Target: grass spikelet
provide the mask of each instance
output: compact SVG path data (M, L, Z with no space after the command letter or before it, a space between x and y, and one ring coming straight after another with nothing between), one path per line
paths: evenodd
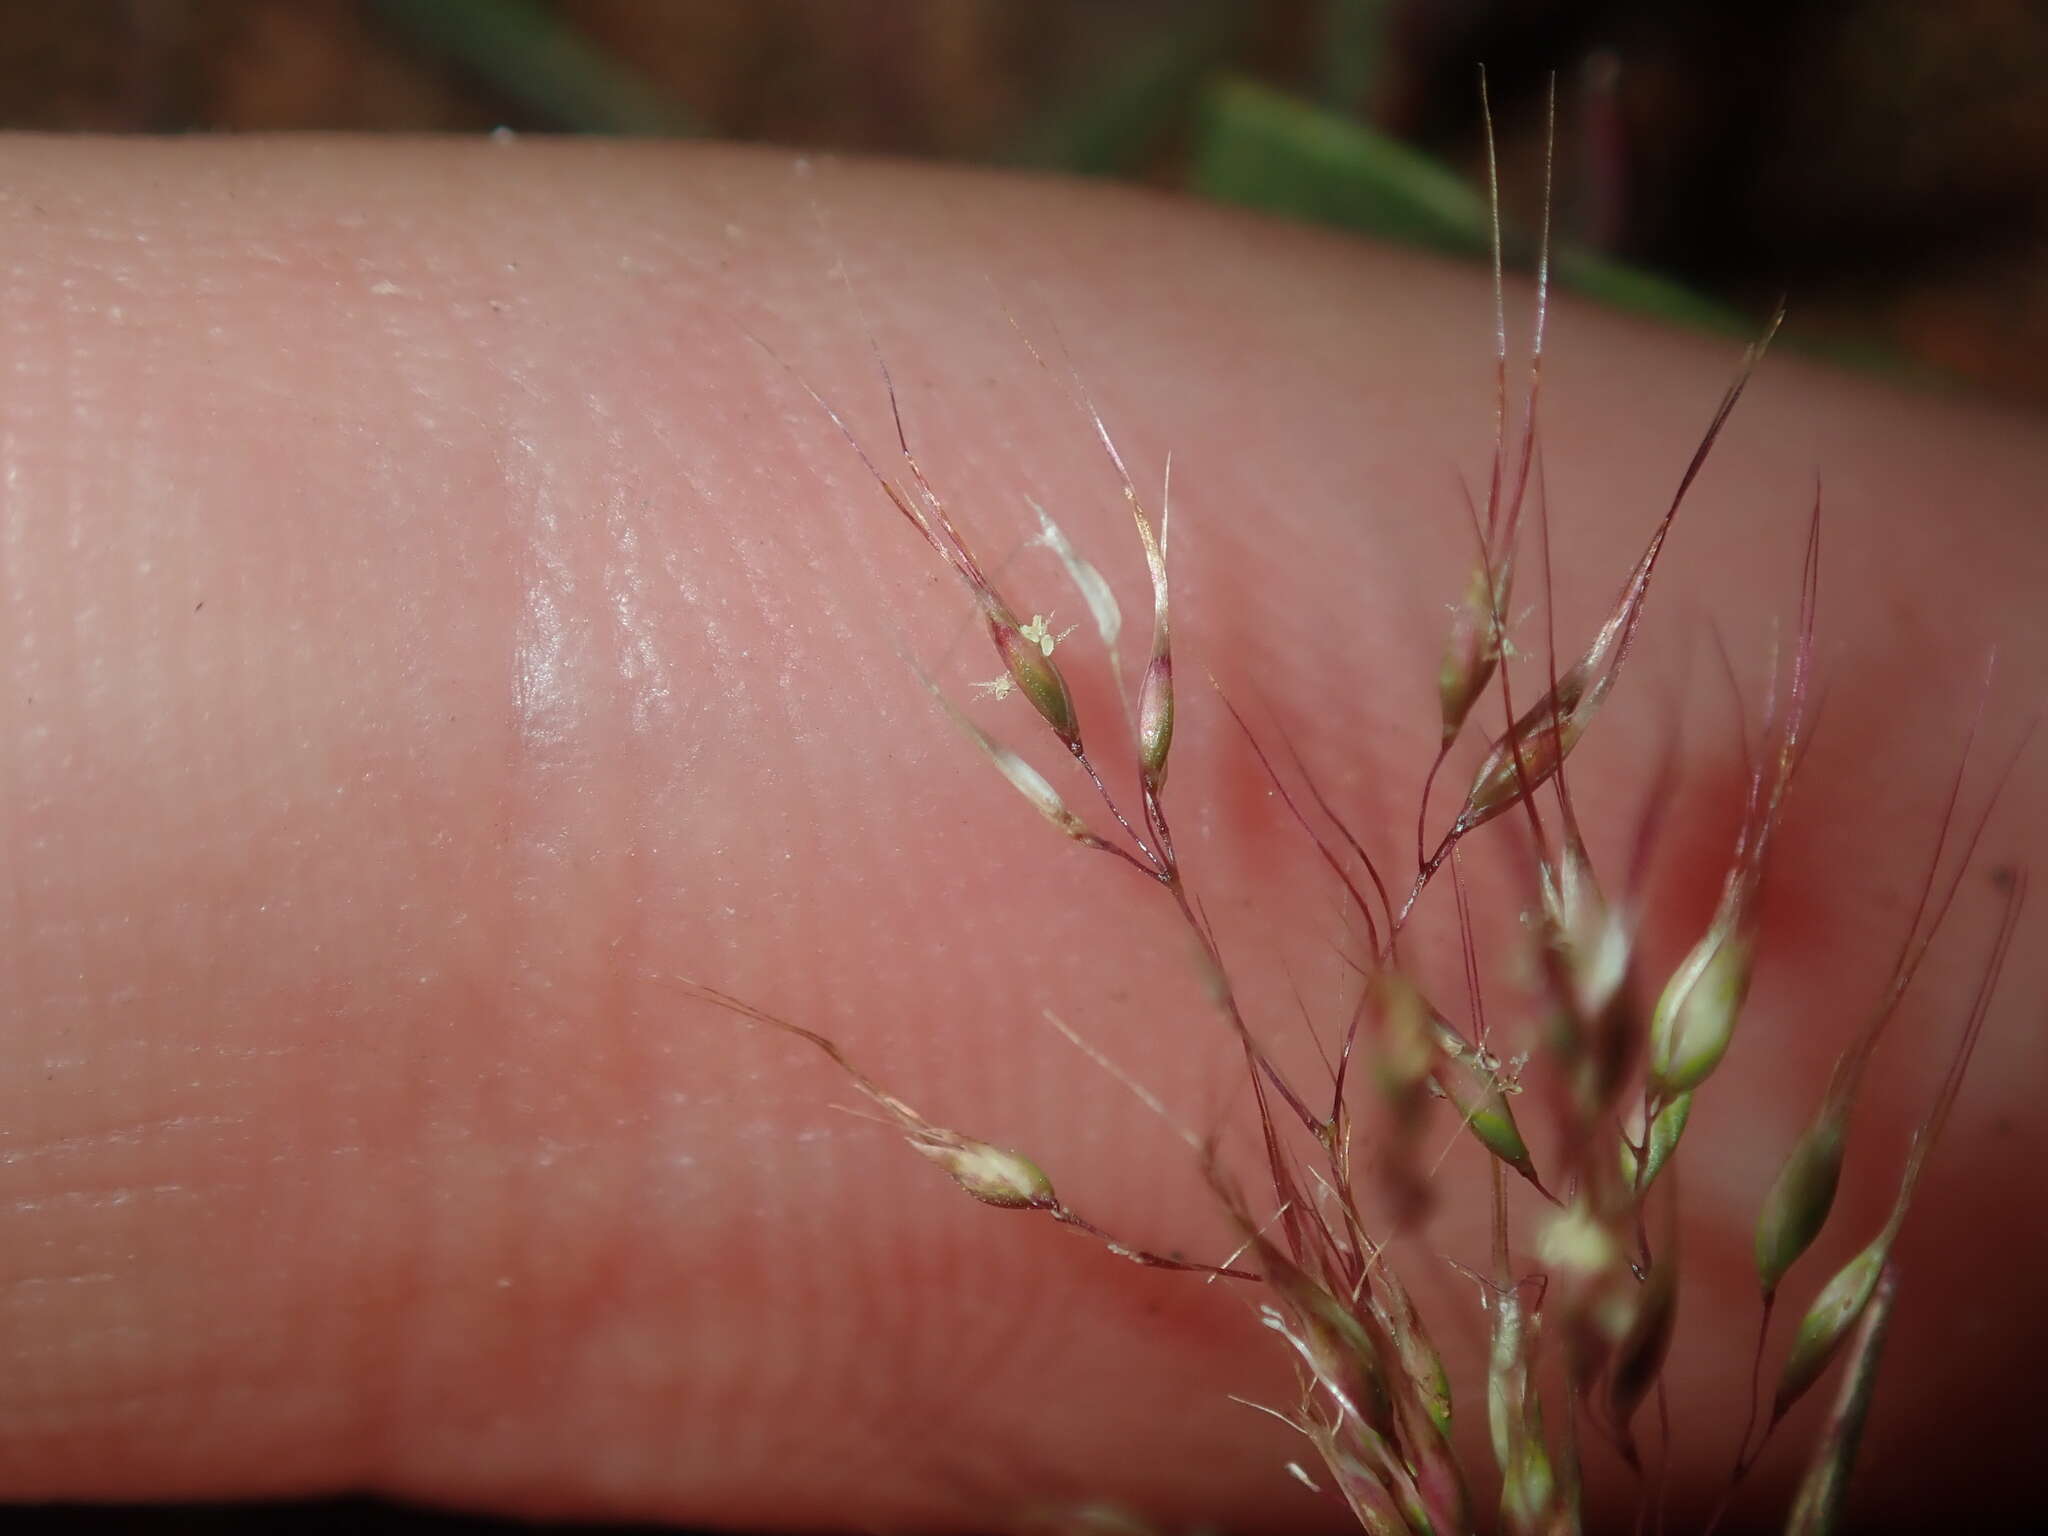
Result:
M1377 1091L1381 1122L1385 1128L1379 1161L1379 1176L1396 1230L1405 1230L1423 1220L1431 1203L1431 1185L1421 1161L1419 1144L1439 1056L1428 1004L1403 972L1389 965L1370 979L1361 995L1359 1009L1371 1022L1365 1036L1370 1079Z
M1465 591L1454 610L1452 630L1439 671L1438 686L1442 730L1441 747L1446 753L1460 736L1471 711L1484 694L1497 668L1504 643L1500 619L1511 597L1504 581L1482 566L1473 570Z
M1755 1260L1762 1292L1772 1298L1785 1274L1819 1235L1833 1204L1843 1164L1848 1130L1846 1106L1831 1099L1797 1142L1772 1185L1761 1210L1754 1239Z
M1350 1310L1270 1244L1254 1240L1261 1272L1279 1302L1263 1309L1262 1320L1294 1349L1312 1391L1304 1410L1340 1455L1334 1462L1325 1457L1352 1500L1400 1522L1393 1529L1410 1530L1421 1500L1389 1439L1396 1431L1380 1362L1375 1358L1371 1337Z
M1589 1123L1604 1117L1624 1085L1639 1030L1630 985L1635 941L1625 910L1602 895L1582 843L1569 831L1559 857L1541 870L1543 903L1540 961L1555 997L1551 1038L1576 1100L1579 1116Z
M1419 1393L1428 1418L1442 1436L1449 1436L1455 1411L1451 1379L1406 1291L1389 1266L1376 1266L1373 1277L1373 1305L1385 1332L1394 1340L1401 1357L1405 1377Z
M1555 1212L1545 1225L1538 1245L1538 1254L1552 1274L1597 1281L1623 1267L1625 1250L1617 1235L1580 1200Z
M1747 351L1646 547L1626 579L1612 611L1584 653L1490 746L1445 845L1511 809L1557 774L1590 725L1629 657L1660 556L1685 500L1783 318L1781 311Z
M1937 889L1983 711L1982 696L1959 758L1916 906L1880 1004L1847 1049L1838 1057L1816 1116L1790 1152L1761 1210L1755 1237L1756 1266L1767 1312L1781 1279L1817 1238L1831 1212L1846 1149L1849 1118L1866 1071L1882 1037L1911 988L1935 936L1943 925L2017 757L2010 758L1986 797L1945 888Z
M1398 1366L1386 1376L1402 1463L1413 1482L1424 1520L1417 1528L1435 1532L1452 1532L1470 1529L1469 1496L1450 1433L1452 1403L1450 1381L1409 1300L1384 1266L1377 1266L1361 1317L1374 1336L1381 1359Z
M1647 1276L1640 1286L1628 1327L1616 1348L1608 1380L1607 1411L1625 1460L1632 1466L1640 1465L1632 1428L1634 1416L1661 1376L1677 1323L1680 1277L1679 1255L1675 1241L1668 1241L1661 1252L1649 1263Z
M765 342L755 335L752 339L787 372L834 425L894 507L945 561L970 592L1010 680L1023 692L1065 746L1078 756L1082 753L1080 727L1063 676L1051 659L1054 644L1039 625L1022 626L988 575L911 451L893 381L877 347L873 349L887 394L900 454L912 481L910 490L885 476L836 409Z
M1785 1536L1831 1536L1837 1525L1871 1401L1897 1289L1897 1267L1887 1265L1865 1307L1850 1352L1850 1362L1818 1447L1796 1496Z
M1169 592L1165 552L1169 532L1170 480L1168 493L1162 497L1161 525L1157 537L1134 495L1130 504L1145 556L1154 596L1154 628L1150 657L1140 685L1137 722L1139 764L1146 794L1154 800L1163 793L1175 722Z
M1067 807L1055 788L1035 767L1006 745L996 741L959 710L932 679L919 672L920 680L959 730L967 736L1004 778L1035 810L1070 839L1091 848L1106 848L1104 840L1087 827L1086 823Z
M1145 558L1154 598L1153 646L1140 684L1135 730L1147 825L1166 858L1171 859L1170 837L1159 801L1164 789L1175 719L1166 550L1170 529L1171 459L1167 460L1163 477L1160 523L1156 535L1127 464L1095 402L1070 362L1062 386L1089 420L1095 434L1120 479L1126 504L1131 512ZM1049 374L1053 370L1013 316L1012 324L1033 360ZM1113 669L1122 685L1112 643L1106 643Z
M980 1202L1002 1208L1056 1209L1059 1204L1049 1179L1035 1163L1020 1154L932 1126L907 1138L914 1149L945 1170L964 1191Z
M1081 750L1080 724L1064 676L1052 657L1056 641L1042 619L1035 619L1031 625L1022 625L992 591L977 594L987 631L1009 677L1070 752Z
M1466 1489L1447 1433L1450 1411L1448 1380L1399 1283L1375 1264L1382 1281L1376 1290L1363 1274L1347 1285L1334 1276L1356 1270L1359 1255L1326 1229L1291 1254L1251 1224L1233 1197L1226 1196L1273 1299L1261 1309L1261 1321L1290 1345L1303 1372L1304 1398L1298 1425L1316 1443L1338 1487L1366 1527L1414 1534L1469 1530Z
M1878 1236L1830 1280L1804 1316L1778 1382L1769 1423L1773 1428L1821 1376L1844 1346L1876 1290L1931 1153L1954 1106L2024 908L2028 883L2025 874L2002 873L2006 896L2001 921L1957 1046L1934 1104L1916 1133L1889 1217Z
M1063 1210L1045 1173L1030 1158L935 1124L856 1068L840 1048L828 1037L686 978L671 978L672 984L714 1005L797 1038L813 1046L832 1061L916 1151L945 1170L973 1199L1002 1208L1031 1208L1055 1212Z
M1461 1117L1463 1125L1491 1155L1545 1195L1549 1195L1515 1117L1499 1065L1464 1043L1438 1016L1435 1033L1439 1056L1432 1075L1436 1086Z
M1818 579L1820 507L1817 493L1809 529L1802 583L1799 629L1783 711L1774 702L1766 735L1774 744L1769 760L1752 764L1748 800L1720 900L1706 933L1676 969L1652 1010L1648 1064L1653 1088L1665 1098L1696 1090L1718 1068L1731 1042L1748 993L1755 956L1756 907L1785 802L1804 751L1809 712Z
M1590 668L1584 661L1568 669L1537 703L1529 707L1489 749L1478 770L1452 832L1461 836L1484 825L1518 804L1557 773L1590 722L1592 711L1587 705Z
M689 978L657 976L647 978L731 1013L795 1037L824 1054L916 1152L945 1171L962 1190L978 1202L1001 1209L1035 1210L1102 1243L1112 1254L1145 1267L1195 1272L1253 1281L1261 1277L1226 1264L1214 1265L1159 1254L1120 1242L1059 1200L1048 1174L1030 1157L934 1123L859 1070L831 1038Z
M1693 1091L1710 1076L1724 1058L1749 990L1754 958L1753 941L1737 927L1741 916L1731 913L1719 918L1674 972L1652 1014L1650 1042L1652 1081L1659 1094L1669 1097Z
M1831 1278L1802 1319L1792 1348L1781 1371L1770 1416L1774 1425L1804 1396L1837 1355L1871 1299L1888 1262L1898 1228L1896 1220Z
M1110 660L1112 673L1120 673L1117 658L1122 622L1121 608L1108 581L1097 567L1080 554L1064 531L1043 506L1032 500L1030 505L1040 525L1040 534L1036 542L1051 551L1059 561L1088 609L1099 639Z
M1460 602L1454 606L1452 627L1438 674L1442 753L1447 753L1459 737L1472 709L1485 693L1506 650L1506 616L1511 602L1522 509L1535 454L1537 405L1540 392L1549 289L1548 240L1551 205L1555 111L1554 83L1548 98L1543 209L1528 382L1522 406L1518 462L1509 465L1507 391L1508 360L1498 167L1490 105L1482 82L1482 113L1486 154L1495 321L1495 436L1484 526L1479 529L1479 556Z
M1538 1321L1521 1299L1517 1286L1499 1288L1488 1301L1493 1318L1488 1377L1489 1425L1496 1462L1502 1478L1501 1517L1504 1528L1512 1532L1540 1532L1554 1511L1558 1489L1544 1437L1540 1399L1532 1365Z
M1354 1518L1368 1536L1417 1536L1416 1530L1364 1457L1327 1425L1313 1422L1304 1428Z
M1576 1392L1599 1380L1634 1315L1638 1288L1631 1272L1622 1233L1593 1209L1582 1190L1569 1204L1551 1215L1542 1227L1534 1250L1550 1283L1543 1303L1563 1343L1567 1381Z

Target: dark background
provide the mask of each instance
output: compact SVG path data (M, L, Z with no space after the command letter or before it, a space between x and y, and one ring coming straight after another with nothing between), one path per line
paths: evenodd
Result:
M1484 167L1477 73L1487 65L1505 175L1526 231L1541 182L1545 86L1557 80L1557 241L1562 282L1685 323L1748 329L1781 293L1792 302L1792 338L1861 365L2042 410L2048 396L2048 6L2029 0L1666 0L869 0L0 0L0 127L64 132L521 131L707 136L1128 178L1466 254L1484 247L1483 203L1445 215L1444 179L1469 185ZM11 1511L0 1524L27 1532L490 1532L514 1526L340 1500L284 1507Z
M688 134L1127 177L1466 250L1478 232L1416 226L1401 197L1415 158L1463 177L1480 167L1477 66L1490 66L1510 188L1540 187L1542 89L1553 71L1559 82L1560 245L1671 278L1755 321L1781 292L1793 300L1791 340L2043 408L2048 402L2048 12L2040 0L945 0L23 0L0 0L0 126L67 131L547 131ZM1573 284L1645 304L1634 281L1600 282ZM1324 129L1355 132L1330 161Z

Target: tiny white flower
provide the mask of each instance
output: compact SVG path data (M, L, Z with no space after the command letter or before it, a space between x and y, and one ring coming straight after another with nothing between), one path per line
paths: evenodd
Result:
M1020 628L1019 632L1024 639L1038 645L1043 656L1050 657L1059 643L1063 642L1076 626L1071 625L1055 634L1050 627L1051 615L1034 614L1030 622Z
M985 682L977 682L972 685L978 696L999 701L1007 698L1017 688L1014 680L1010 675L1006 674Z

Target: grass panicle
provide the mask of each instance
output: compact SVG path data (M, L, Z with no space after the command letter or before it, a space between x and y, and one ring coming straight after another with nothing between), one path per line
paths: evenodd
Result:
M1225 1262L1195 1262L1126 1245L1064 1205L1038 1161L932 1122L858 1071L829 1038L693 982L693 995L805 1040L828 1056L911 1147L984 1205L1040 1212L1138 1263L1242 1280L1253 1313L1295 1362L1299 1400L1278 1415L1313 1446L1322 1471L1291 1467L1377 1536L1443 1536L1486 1528L1560 1536L1583 1530L1587 1462L1608 1455L1639 1473L1638 1529L1662 1512L1663 1475L1636 1426L1655 1402L1659 1458L1669 1450L1668 1364L1688 1306L1679 1227L1680 1166L1695 1103L1735 1046L1757 965L1771 950L1762 896L1815 718L1821 515L1817 494L1810 514L1790 658L1773 666L1736 835L1703 933L1650 997L1638 935L1654 922L1644 873L1677 769L1674 750L1643 781L1651 791L1623 877L1603 880L1582 832L1571 764L1626 669L1678 517L1783 316L1775 315L1743 357L1597 629L1575 653L1550 638L1532 656L1508 642L1516 573L1540 572L1546 623L1555 626L1538 412L1548 320L1548 267L1539 264L1526 384L1513 411L1497 179L1488 145L1494 233L1494 433L1484 504L1467 499L1476 550L1437 670L1438 748L1417 771L1414 862L1403 891L1380 834L1355 831L1283 731L1257 731L1229 698L1221 700L1271 787L1333 882L1354 989L1321 1034L1323 1079L1289 1073L1268 1044L1281 1024L1250 1009L1174 839L1166 794L1180 711L1168 551L1172 472L1164 470L1156 520L1072 359L1056 370L1026 336L1024 344L1084 417L1120 486L1153 602L1152 642L1134 689L1117 654L1122 621L1111 582L1039 508L1040 535L1082 597L1125 718L1135 802L1090 759L1050 617L1012 605L996 587L912 452L893 384L881 366L904 478L885 476L834 408L798 378L897 511L959 580L1004 669L984 694L1027 699L1017 731L1050 733L1091 795L1092 826L1022 754L924 679L949 719L1062 836L1137 869L1186 931L1204 994L1243 1062L1259 1177L1248 1195L1220 1132L1184 1135L1242 1246ZM1867 1408L1897 1272L1894 1244L1983 1028L2026 894L2025 873L2006 875L2003 916L1943 1082L1914 1138L1883 1230L1810 1301L1782 1357L1760 1436L1756 1430L1773 1303L1831 1215L1860 1083L1979 852L1995 790L1951 854L1963 779L1959 766L1920 901L1879 1004L1852 1035L1821 1103L1762 1202L1753 1243L1762 1304L1751 1422L1735 1441L1731 1494L1787 1414L1846 1352L1853 1363L1792 1517L1795 1533L1830 1530ZM1446 1259L1473 1284L1480 1302L1488 1469L1462 1461L1454 1384L1410 1287L1435 1275L1428 1301L1442 1300ZM1516 967L1480 956L1463 851L1478 834L1516 866L1527 903L1524 990L1490 1004L1482 988ZM1493 1239L1483 1274L1425 1246L1439 1165L1462 1138L1484 1151ZM1401 943L1448 869L1462 972L1440 979ZM1431 847L1430 787L1460 753L1477 756L1464 798ZM1163 1117L1158 1099L1082 1044Z

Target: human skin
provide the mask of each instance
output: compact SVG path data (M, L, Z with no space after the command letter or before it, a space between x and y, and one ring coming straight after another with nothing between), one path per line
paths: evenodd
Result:
M1056 378L1035 366L1002 311L1045 344L1057 329L1147 488L1171 449L1183 725L1170 796L1190 868L1277 1037L1300 1043L1289 974L1333 1017L1339 911L1203 677L1288 734L1376 850L1398 869L1436 730L1431 678L1470 546L1456 478L1482 476L1490 433L1490 301L1482 274L1143 194L949 171L829 165L804 178L780 155L649 145L13 142L0 151L0 583L0 860L0 1493L15 1499L245 1497L350 1488L530 1514L621 1515L770 1528L976 1525L1094 1499L1251 1530L1342 1526L1281 1470L1307 1448L1227 1394L1289 1405L1285 1362L1231 1285L1136 1268L1033 1216L974 1206L884 1128L839 1112L854 1092L803 1044L689 1000L668 978L692 976L830 1033L887 1088L939 1122L1031 1152L1088 1216L1134 1242L1221 1258L1232 1239L1184 1144L1040 1020L1052 1007L1201 1131L1242 1115L1230 1056L1160 892L1051 832L932 709L905 656L937 669L957 695L997 670L957 588L761 336L894 468L870 325L927 468L996 565L1032 531L1027 496L1050 507L1143 619L1142 568L1113 474ZM1679 1162L1692 1273L1671 1372L1676 1496L1710 1500L1734 1451L1756 1313L1746 1236L1756 1202L1902 939L1991 647L1999 648L1970 806L2044 693L2048 448L2038 424L1843 378L1782 354L1767 362L1678 525L1636 658L1575 779L1616 881L1662 745L1681 740L1642 941L1650 982L1689 944L1713 897L1741 789L1739 727L1712 636L1724 637L1755 731L1773 624L1789 622L1815 475L1824 483L1821 725L1774 868L1757 992ZM2025 1468L2048 1206L2032 1169L2048 1074L2038 1042L2048 961L2030 920L1901 1247L1905 1282L1866 1457L1869 1508L1898 1519L1995 1508ZM1734 365L1734 347L1560 303L1543 400L1563 649L1587 634L1665 502ZM1787 1290L1790 1306L1880 1225L1912 1124L1932 1099L1997 914L1974 876L1865 1097L1835 1229ZM1456 1151L1442 1173L1443 1216L1404 1271L1464 1369L1478 1292L1443 1259L1485 1266L1481 1169ZM2039 865L2048 837L2036 757L2024 758L1985 840L1991 860ZM1085 617L1054 570L1027 554L1000 577L1019 611ZM1097 740L1113 706L1083 628L1065 649ZM1049 738L1019 699L971 706L987 727L1036 752ZM1496 1016L1513 1016L1515 961L1491 946L1483 963ZM1626 1513L1633 1486L1599 1454L1595 1482ZM1462 1421L1483 1425L1481 1378L1466 1371Z

